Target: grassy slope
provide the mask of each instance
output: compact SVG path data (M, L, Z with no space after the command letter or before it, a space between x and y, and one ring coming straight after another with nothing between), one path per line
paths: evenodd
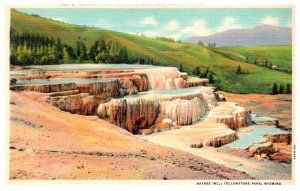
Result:
M215 52L222 55L223 56L230 59L243 62L246 62L246 57L236 52L230 50L226 50L217 48L213 49L211 49Z
M215 79L217 79L223 90L240 93L269 93L272 83L291 83L291 75L282 72L274 71L240 61L236 61L225 57L210 50L204 47L188 44L184 44L161 41L150 38L112 31L73 25L39 17L35 17L15 11L12 11L11 20L11 27L20 32L36 32L47 35L61 38L63 42L74 43L79 36L86 39L87 46L90 46L97 39L102 36L107 40L116 40L127 47L131 51L138 55L145 56L149 56L167 65L176 66L178 67L180 63L183 64L185 70L191 72L195 66L199 66L203 71L207 66L211 70L216 73ZM237 75L235 72L239 64L240 66L241 64L242 70L245 74L241 75Z
M239 54L245 57L249 57L251 59L256 59L254 58L262 59L266 59L279 66L279 68L292 70L292 46L290 45L269 45L267 46L259 46L243 47L239 46L233 47L222 47L223 51L230 51L236 53L234 54Z

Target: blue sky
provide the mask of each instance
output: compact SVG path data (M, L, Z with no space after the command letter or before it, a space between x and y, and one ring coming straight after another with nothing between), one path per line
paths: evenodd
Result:
M90 26L117 31L137 34L144 34L149 37L164 36L172 37L176 39L185 39L194 36L205 36L230 29L247 28L251 28L262 24L266 24L284 27L291 27L291 22L292 10L289 8L187 8L102 8L91 8L87 9L79 8L37 8L33 9L17 9L17 10L31 14L37 14L44 17L50 18L68 23Z

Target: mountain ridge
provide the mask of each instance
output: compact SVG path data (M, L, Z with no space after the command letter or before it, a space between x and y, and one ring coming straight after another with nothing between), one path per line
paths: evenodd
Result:
M216 43L216 46L220 47L225 46L247 46L270 45L284 45L292 43L292 28L283 27L268 25L259 25L253 28L241 29L232 29L225 31L206 36L194 36L189 38L184 41L186 42L193 43L197 43L200 41L206 44L211 43Z

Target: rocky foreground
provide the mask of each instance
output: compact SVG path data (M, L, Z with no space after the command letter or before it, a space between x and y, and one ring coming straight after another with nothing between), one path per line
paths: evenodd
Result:
M87 116L72 114L62 111L56 107L46 102L46 95L41 93L33 92L17 92L11 91L10 110L11 123L10 132L10 179L52 179L140 179L231 179L235 180L240 179L252 179L252 177L243 172L226 167L194 155L174 149L156 145L135 137L127 131L94 116Z

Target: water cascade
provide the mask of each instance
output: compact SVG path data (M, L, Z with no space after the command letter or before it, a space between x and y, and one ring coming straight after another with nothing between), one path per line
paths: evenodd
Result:
M171 67L156 67L158 68L145 69L137 70L140 72L146 73L147 77L148 77L149 87L152 90L170 90L184 88L186 87L186 84L185 80L181 77L181 73L179 72L177 68Z

